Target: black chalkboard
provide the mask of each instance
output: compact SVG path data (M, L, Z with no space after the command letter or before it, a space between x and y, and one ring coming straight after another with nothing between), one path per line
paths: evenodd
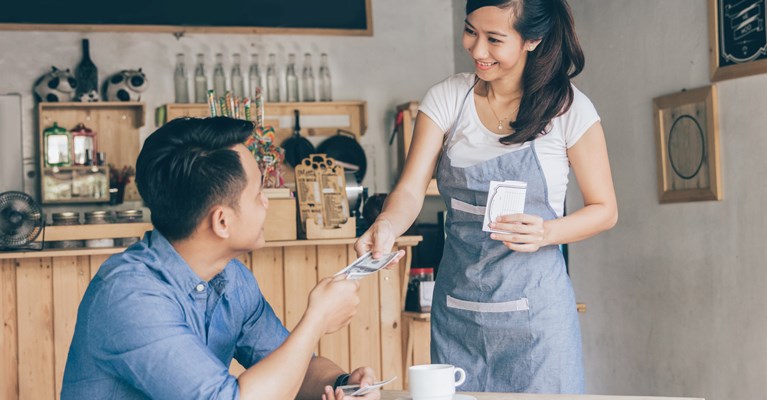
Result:
M710 44L712 48L712 80L727 79L764 72L767 61L767 0L709 0L709 10L711 23Z
M110 30L115 27L125 30L254 32L276 30L307 30L318 31L327 30L335 33L372 34L370 0L215 0L211 1L193 0L136 0L121 2L98 0L76 0L65 2L49 0L23 0L9 2L0 13L0 28L45 29L62 28L68 30ZM160 29L145 29L149 26Z

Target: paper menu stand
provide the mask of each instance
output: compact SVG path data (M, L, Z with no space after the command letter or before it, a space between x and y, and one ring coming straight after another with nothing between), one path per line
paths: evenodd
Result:
M356 236L356 222L354 218L350 218L343 167L337 164L335 160L323 154L312 154L295 167L296 181L301 227L307 239L342 238L351 238Z
M523 213L524 211L527 183L520 181L491 181L489 189L483 224L483 231L499 233L506 233L508 232L498 230L490 229L489 224L499 216Z

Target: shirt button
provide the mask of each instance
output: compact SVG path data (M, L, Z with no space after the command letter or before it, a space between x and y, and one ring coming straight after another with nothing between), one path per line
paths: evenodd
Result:
M205 286L201 283L195 287L195 289L196 291L201 292L205 290Z

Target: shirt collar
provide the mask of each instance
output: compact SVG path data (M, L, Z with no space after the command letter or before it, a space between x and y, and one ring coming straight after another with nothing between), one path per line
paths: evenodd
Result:
M186 293L191 293L196 292L197 286L201 284L207 287L211 287L221 295L227 286L229 272L232 261L227 264L222 272L213 277L210 282L206 282L194 272L184 259L180 255L168 240L157 229L147 233L145 239L150 250L156 255L158 263L154 268L163 275L165 280L178 289Z

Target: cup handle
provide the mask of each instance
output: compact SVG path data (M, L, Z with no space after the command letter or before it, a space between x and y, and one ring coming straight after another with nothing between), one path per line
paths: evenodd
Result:
M459 367L455 367L455 372L459 373L460 377L455 383L456 388L458 386L459 386L464 383L466 376L465 370Z

